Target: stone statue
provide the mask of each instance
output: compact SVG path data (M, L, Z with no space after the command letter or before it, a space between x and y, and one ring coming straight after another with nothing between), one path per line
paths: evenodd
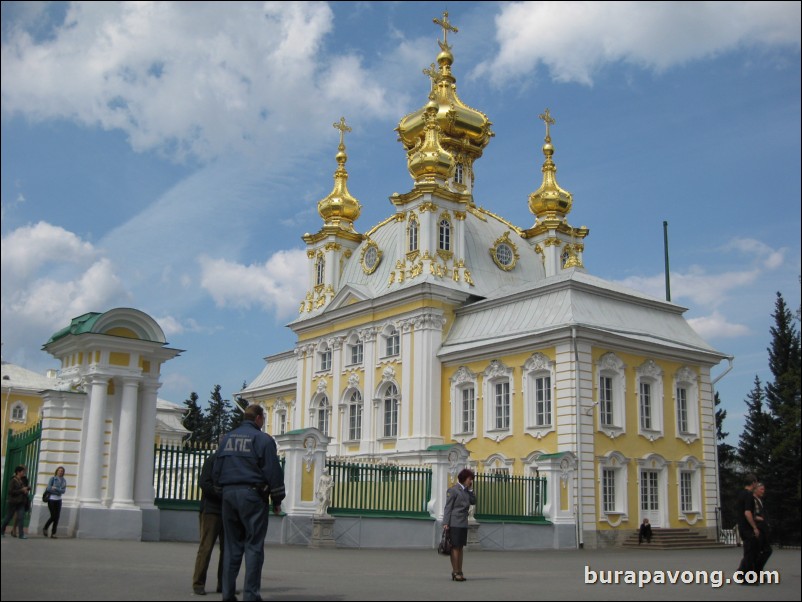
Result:
M328 517L328 512L327 511L331 503L331 491L333 484L333 479L328 470L324 469L319 479L315 496L317 506L316 508L315 515L321 517Z

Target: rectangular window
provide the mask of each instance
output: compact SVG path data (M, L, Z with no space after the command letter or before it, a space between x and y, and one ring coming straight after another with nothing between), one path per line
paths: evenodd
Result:
M398 428L398 404L396 400L392 398L388 399L385 399L384 406L384 412L385 416L384 425L384 437L396 437Z
M676 392L677 398L677 426L680 433L689 433L688 416L688 410L687 389L679 387Z
M603 512L615 512L616 509L615 470L611 469L603 469L602 474L602 496Z
M509 429L510 425L510 385L508 381L494 384L495 396L495 429Z
M605 376L601 376L600 379L599 390L600 418L602 426L613 426L613 382L612 378Z
M641 382L640 385L640 406L641 428L644 430L652 430L652 415L651 392L651 383Z
M387 337L386 342L386 357L399 355L400 342L400 338L397 331Z
M473 387L466 387L462 389L462 406L461 433L471 433L474 431L475 409L475 392Z
M359 342L351 347L351 364L361 364L363 360L363 343Z
M362 411L362 406L358 404L351 404L349 414L349 440L357 440L361 439Z
M327 408L320 408L318 411L318 428L323 434L328 435L328 413Z
M545 377L539 377L535 379L536 401L536 426L550 426L552 421L551 414L551 380L549 375Z
M692 481L693 483L692 473L684 471L680 473L680 485L681 507L682 512L691 512L693 509L693 494Z
M327 350L321 354L320 369L322 371L326 371L330 370L331 366L331 351Z
M278 427L279 433L277 433L282 435L286 433L286 413L280 412L278 415L278 420L279 424Z

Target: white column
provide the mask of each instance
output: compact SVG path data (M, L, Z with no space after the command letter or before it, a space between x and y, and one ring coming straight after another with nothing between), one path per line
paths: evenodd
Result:
M80 492L80 501L82 505L101 505L102 462L104 457L104 439L108 378L97 375L93 375L89 377L91 384L89 404L89 411L86 430L86 442L80 474L81 481Z
M372 400L375 392L375 379L377 360L377 330L371 327L359 332L363 342L363 359L365 368L364 372L363 409L363 445L359 446L364 453L371 453L375 451L376 447L375 443L376 439L375 422ZM347 424L348 418L346 414L345 419ZM347 432L344 437L347 438Z
M137 425L137 406L139 378L124 378L120 416L120 420L117 430L118 443L117 448L115 471L113 507L133 507L134 478L136 461Z
M157 392L161 384L157 383L143 383L141 391L141 400L139 410L139 431L137 439L136 468L134 484L134 499L136 504L142 508L154 508L154 500L153 466L154 458Z

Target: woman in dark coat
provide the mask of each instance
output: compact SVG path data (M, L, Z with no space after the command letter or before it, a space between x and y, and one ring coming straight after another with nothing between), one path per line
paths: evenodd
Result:
M29 501L29 494L30 488L24 479L27 471L25 466L20 465L15 468L14 475L10 482L8 493L7 512L6 516L2 523L2 535L5 536L5 531L7 526L11 521L14 516L16 516L19 530L19 539L26 539L23 528L26 509Z
M476 504L476 497L473 491L474 472L467 468L458 473L458 483L448 489L443 518L443 529L448 530L452 544L451 559L453 581L466 581L462 571L463 557L463 549L467 542L468 526L468 514L470 506Z

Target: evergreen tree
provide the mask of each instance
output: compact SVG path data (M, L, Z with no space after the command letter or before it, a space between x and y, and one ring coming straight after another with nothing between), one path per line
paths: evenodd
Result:
M211 391L206 422L207 430L207 443L216 444L221 436L230 430L231 420L231 406L229 400L224 400L220 394L221 385L217 384Z
M206 419L202 409L198 403L199 398L196 392L191 392L189 398L183 402L187 410L182 421L183 426L191 432L185 443L200 441L205 441L205 433Z
M236 405L232 413L231 426L232 430L240 426L243 420L243 411L250 405L248 401L238 394L234 399ZM247 382L244 380L240 391L244 391L247 386Z
M716 412L716 423L719 476L719 485L721 508L721 522L720 528L732 528L737 522L735 509L737 494L741 487L736 468L737 460L736 448L725 442L730 433L722 431L727 414L727 410L720 408L721 400L717 391L714 397Z
M766 385L765 398L772 423L767 442L771 457L770 467L764 478L767 488L768 506L776 534L781 542L798 544L800 540L800 474L802 467L800 460L800 401L802 397L800 335L795 323L795 317L786 304L781 294L777 293L774 317L774 326L770 329L772 340L769 349L769 366L774 379Z
M754 472L760 479L764 479L770 465L770 454L769 435L771 424L771 418L764 408L764 390L760 378L756 374L753 388L747 396L745 402L747 406L744 429L739 438L738 453L738 461L745 472Z

